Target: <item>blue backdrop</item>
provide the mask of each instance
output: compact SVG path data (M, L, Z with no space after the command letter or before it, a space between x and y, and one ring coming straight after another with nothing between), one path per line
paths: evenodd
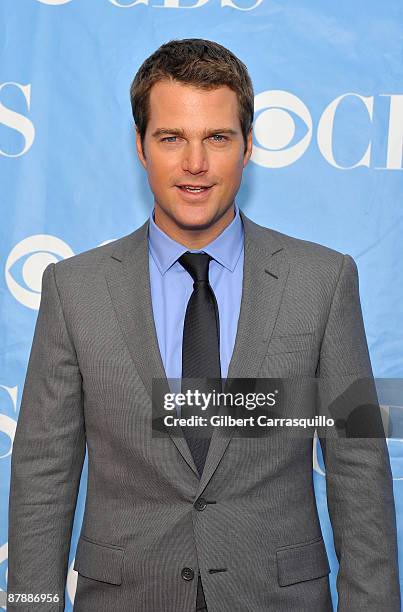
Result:
M235 52L248 66L255 88L254 151L236 201L252 220L289 234L326 245L353 256L358 265L362 306L374 373L379 379L403 378L403 252L402 243L403 93L403 5L400 0L378 2L338 0L125 0L2 0L0 7L0 264L2 272L0 283L0 590L7 587L7 513L11 450L40 297L41 279L45 266L129 233L145 221L153 202L144 173L136 157L129 94L130 83L142 61L161 44L173 38L201 37L215 40ZM314 444L313 467L320 518L331 565L331 584L335 607L337 565L326 504L324 470L320 449ZM403 439L388 440L393 473L401 558L402 562L403 494ZM72 610L77 574L72 568L82 517L86 485L85 463L72 539L67 586L67 610ZM385 411L392 404L400 405L397 399L386 398Z

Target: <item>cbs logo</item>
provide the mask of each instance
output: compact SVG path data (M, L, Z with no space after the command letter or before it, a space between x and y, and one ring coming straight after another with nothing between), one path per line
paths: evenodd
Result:
M403 94L380 94L379 98L389 98L389 113L387 130L375 130L376 140L369 135L367 139L365 134L372 129L374 121L380 118L374 116L374 96L364 96L352 92L342 94L330 102L323 111L319 119L316 132L318 149L324 159L332 166L341 170L348 170L362 166L376 169L401 170L403 162ZM313 134L313 122L311 112L302 100L292 93L282 90L266 90L255 96L254 142L251 160L258 165L267 168L281 168L291 165L304 155L310 145ZM352 144L357 138L365 144L366 149L362 156L357 152L358 159L349 164L337 162L334 152L334 140L341 140L335 126L336 113L343 113L341 105L354 103L360 111L348 109L344 114L354 129L342 141L342 146L352 149ZM10 109L0 102L0 122L18 132L24 137L25 143L23 150L17 153L8 153L0 148L0 154L9 157L19 157L25 154L32 146L35 136L35 129L31 121L25 116ZM6 86L13 86L24 95L28 110L30 106L31 86L10 82L0 85L0 90ZM386 141L386 163L382 166L374 166L373 144L383 150ZM305 134L298 136L297 120L305 125Z
M193 9L206 5L210 0L196 0L195 4L191 6L180 6L180 0L163 0L161 5L152 5L153 8L184 9ZM234 0L221 0L220 7L228 7L243 11L248 11L257 8L264 0L256 0L252 6L248 6L249 2L246 2L246 6L240 6L232 1ZM131 8L137 5L147 5L149 4L148 0L107 0L113 5L120 8ZM55 6L67 4L73 0L36 0L42 4ZM239 0L241 4L246 0Z
M268 168L281 168L294 164L307 150L313 137L313 120L308 108L299 98L290 92L279 90L267 90L255 96L255 106L254 134L256 142L253 147L251 160L258 165ZM362 166L377 169L402 169L403 155L403 95L395 94L380 94L380 97L390 97L389 112L389 122L387 134L383 134L384 138L378 138L383 147L383 140L386 139L386 166L373 167L372 140L366 141L367 146L363 155L353 163L343 165L337 161L334 154L335 126L336 113L344 102L354 102L365 114L364 127L371 128L374 118L374 96L363 96L357 93L346 93L339 96L328 104L320 116L317 126L317 145L322 156L332 166L341 170L348 170ZM294 142L297 131L297 118L305 124L305 133ZM360 130L356 126L360 124L349 108L348 116L355 129ZM351 147L356 132L349 137L347 144Z
M61 259L65 259L75 255L70 247L62 240L52 235L38 234L26 238L16 244L9 254L5 267L5 277L7 286L13 296L21 303L25 306L34 310L38 310L40 302L42 277L44 271L48 264L55 263ZM15 273L20 277L21 282L17 281L11 273L11 269L15 267L19 269Z
M55 236L44 234L38 234L27 237L15 245L9 254L5 266L5 276L7 287L15 299L25 306L38 311L40 303L43 272L48 265L74 256L74 252L66 242ZM108 239L97 245L100 247L114 241L114 239Z

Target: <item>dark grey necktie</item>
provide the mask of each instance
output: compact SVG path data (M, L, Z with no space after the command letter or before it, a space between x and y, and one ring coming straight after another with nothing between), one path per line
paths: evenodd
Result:
M220 391L221 376L219 342L219 316L217 302L213 291L209 283L209 265L211 258L207 253L194 253L186 252L177 260L193 278L193 291L190 297L186 310L183 333L182 356L182 394L190 388L193 392L196 388L202 392L210 392L214 389ZM191 427L184 427L183 431L200 475L202 474L210 442L211 428L203 429L203 436L200 437L200 429ZM184 406L182 410L182 416L188 416L192 414L204 416L208 418L211 413L196 408L191 410ZM186 379L199 379L201 378L215 379L208 381L192 381Z

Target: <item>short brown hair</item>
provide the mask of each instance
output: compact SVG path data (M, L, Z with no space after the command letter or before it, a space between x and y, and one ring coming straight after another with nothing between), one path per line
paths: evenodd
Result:
M143 150L144 139L149 118L149 94L152 86L157 82L163 80L172 80L209 90L226 85L237 94L238 101L240 122L246 150L247 136L253 122L254 104L254 95L252 82L244 63L240 60L230 51L221 45L213 41L203 39L191 38L193 39L172 40L162 45L144 61L135 76L130 88L130 96L133 118L140 135Z

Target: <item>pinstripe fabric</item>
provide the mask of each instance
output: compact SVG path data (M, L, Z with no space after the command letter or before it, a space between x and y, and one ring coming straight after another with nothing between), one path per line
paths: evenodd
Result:
M151 378L164 376L153 322L148 270L147 223L122 239L47 267L43 275L42 298L23 394L13 450L9 516L8 590L63 594L74 510L86 441L89 459L88 485L85 512L75 560L78 578L74 612L195 612L197 579L183 579L184 567L201 573L208 612L328 612L332 609L328 579L329 567L316 509L312 478L312 439L287 439L278 432L259 438L226 437L218 427L213 434L203 474L200 481L186 441L180 436L151 437ZM261 227L242 214L245 232L244 282L239 325L228 377L322 375L321 396L324 405L343 390L339 380L372 375L359 302L357 269L350 256ZM385 440L323 439L329 508L340 565L338 580L339 612L400 612L394 505L389 460ZM30 605L17 610L63 610L63 606ZM201 511L192 504L201 497L210 503Z

